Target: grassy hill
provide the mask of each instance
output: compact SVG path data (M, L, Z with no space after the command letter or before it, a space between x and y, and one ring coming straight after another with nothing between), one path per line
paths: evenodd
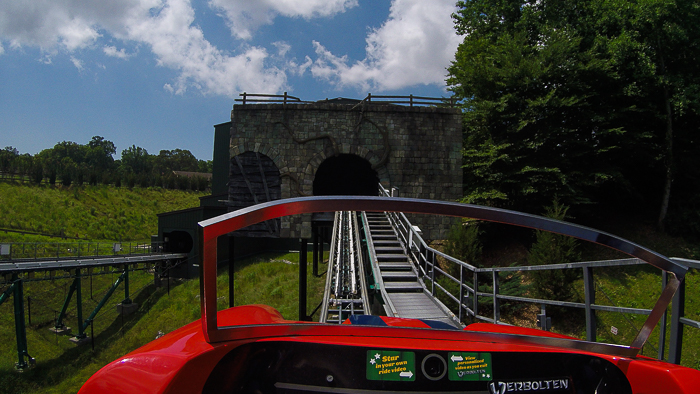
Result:
M13 242L32 241L49 241L50 239L5 230L42 234L46 236L79 238L83 239L115 241L139 241L150 240L150 236L157 233L157 218L155 214L198 206L200 198L207 193L156 188L118 188L107 186L73 186L69 187L40 185L29 185L13 182L0 182L0 241Z

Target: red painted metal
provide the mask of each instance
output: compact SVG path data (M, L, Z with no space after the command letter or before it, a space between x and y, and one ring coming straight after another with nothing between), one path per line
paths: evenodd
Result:
M619 368L627 377L634 393L697 393L700 386L700 371L644 357L627 358L532 344L524 340L494 341L492 337L479 335L484 332L529 335L560 336L545 331L481 323L468 326L464 331L436 330L421 327L425 325L412 319L386 318L389 327L310 324L284 320L276 310L267 306L251 305L227 309L218 313L218 321L224 325L241 327L239 339L209 344L205 339L200 321L194 322L160 338L102 368L85 383L78 394L107 393L201 393L206 381L219 361L232 350L245 344L275 341L328 344L350 347L362 347L409 350L428 349L436 351L464 352L557 353L592 355L607 360ZM437 383L434 391L441 391Z
M569 376L514 375L510 378L503 377L520 366L529 371L537 371L537 365L525 365L528 356L542 360L584 359L605 367L598 373L615 377L625 392L642 393L696 393L700 391L700 371L639 356L629 348L621 347L617 353L606 344L599 353L595 345L569 337L538 330L480 323L467 326L463 331L431 329L424 321L382 317L382 326L346 324L336 325L288 321L271 307L256 304L216 311L216 240L218 236L261 221L293 214L342 210L390 211L396 208L396 198L337 198L295 199L285 202L273 202L242 210L200 223L201 287L202 318L158 339L102 368L85 383L79 393L169 393L234 392L251 372L245 364L252 359L247 350L255 349L282 354L290 349L332 349L334 368L346 371L354 368L356 375L352 376L354 387L391 387L390 391L416 390L412 382L401 382L398 386L371 381L369 370L348 363L358 359L345 354L363 355L375 350L410 353L423 358L423 364L432 354L487 353L494 359L494 368L501 376L490 382L479 382L478 391L504 394L520 384L541 388L541 379L560 378L572 383L576 380ZM566 233L610 246L622 245L625 252L638 257L644 257L654 265L683 277L684 268L653 252L615 237L585 228L568 226L528 215L514 216L509 212L445 203L431 205L433 213L460 216L466 212L467 216ZM455 391L457 382L444 378L430 379L424 368L419 380L417 370L415 383L421 385L421 391ZM424 212L423 202L403 198L399 211ZM312 365L314 358L327 355L302 351L302 362L293 365ZM604 392L604 380L593 382L585 392ZM252 372L275 374L273 365ZM506 357L521 360L521 365L510 365ZM329 393L333 388L333 375L328 375ZM300 387L298 383L283 382L288 387ZM561 365L554 365L552 370L562 371ZM353 392L347 388L338 392ZM244 392L258 392L249 388Z

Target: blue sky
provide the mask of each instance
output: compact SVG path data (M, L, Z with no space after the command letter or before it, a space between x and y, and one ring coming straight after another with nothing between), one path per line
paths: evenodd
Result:
M35 0L0 2L0 148L11 145L23 153L35 154L64 140L85 144L97 134L117 144L117 159L121 151L134 144L156 155L160 149L188 149L199 159L212 159L213 125L229 121L231 107L240 92L278 94L285 91L306 101L338 97L363 98L367 94L449 96L443 79L461 39L455 33L450 15L454 10L454 0L135 0L112 1Z

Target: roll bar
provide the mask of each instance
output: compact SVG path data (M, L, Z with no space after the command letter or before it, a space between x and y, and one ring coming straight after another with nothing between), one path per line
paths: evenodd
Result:
M218 342L237 338L232 328L220 327L217 322L216 288L217 254L216 242L218 237L259 222L286 216L322 212L347 211L396 212L439 215L470 218L552 232L603 245L640 259L668 273L670 279L643 326L628 349L620 352L620 347L611 345L612 353L634 356L639 352L666 310L688 269L664 256L625 239L587 227L539 216L503 209L468 204L420 199L361 196L314 196L277 200L252 206L199 222L200 274L200 296L204 337L209 342ZM588 342L571 340L572 348L581 349ZM604 345L590 343L598 351ZM562 346L562 340L557 340L555 346ZM542 338L541 342L546 342L549 338Z

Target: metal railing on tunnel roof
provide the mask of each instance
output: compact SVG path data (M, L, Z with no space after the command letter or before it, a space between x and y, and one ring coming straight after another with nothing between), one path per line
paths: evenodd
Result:
M416 106L430 106L456 108L458 103L456 98L452 97L436 97L416 96L411 94L406 96L378 95L372 95L370 92L364 99L349 99L345 98L329 99L314 101L306 101L294 96L289 95L285 91L283 95L263 94L259 94L243 92L239 96L243 97L234 101L243 105L256 103L265 104L301 104L328 103L339 102L359 105L367 103L384 104L400 105L412 107Z

